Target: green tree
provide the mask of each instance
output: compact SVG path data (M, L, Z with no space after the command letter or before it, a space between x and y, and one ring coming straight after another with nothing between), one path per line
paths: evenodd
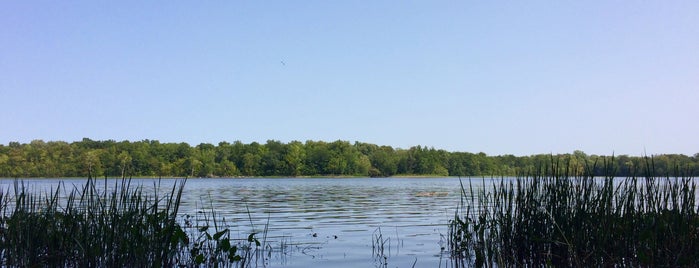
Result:
M117 159L119 160L119 166L121 170L121 177L123 178L130 174L131 170L130 171L132 159L128 152L124 151L123 151L118 155Z
M294 141L289 143L288 147L287 152L284 156L284 160L288 168L288 175L293 176L299 176L303 174L304 166L304 161L306 157L305 149L302 143L298 141Z
M306 149L306 160L303 166L305 167L305 175L311 175L332 174L327 169L331 157L331 153L328 147L327 143L321 141L317 142L313 141L306 141L305 145Z
M202 143L197 146L195 150L195 156L192 163L197 165L193 168L197 171L193 171L193 176L195 175L199 177L210 177L214 176L214 172L217 168L215 161L216 153L214 145L206 143Z
M696 176L699 172L699 154L692 155L668 154L645 157L622 155L611 157L588 155L581 151L575 151L571 154L518 156L510 155L489 156L484 153L453 152L420 146L414 146L407 150L358 142L353 144L340 140L329 143L322 141L291 142L287 144L269 139L264 145L254 142L247 144L237 141L233 143L221 142L217 146L205 143L192 147L186 143L162 143L152 140L117 142L113 140L99 141L84 138L79 142L71 142L34 140L27 144L12 141L6 146L0 144L0 177L38 177L97 176L210 176L270 176L334 175L388 176L406 174L468 176L495 175L512 175L552 171L551 158L556 159L557 168L564 168L572 175L590 172L594 175L608 174L607 168L612 167L618 176L641 175L649 167L653 175L683 175Z
M380 146L369 155L369 159L373 167L375 167L379 172L379 176L391 176L397 174L398 170L398 158L395 151L392 147L388 146Z
M285 160L285 156L287 153L287 146L279 141L272 140L268 140L264 147L265 147L264 153L261 157L261 174L265 176L270 176L289 175L291 171Z
M243 155L242 174L246 176L256 176L258 175L259 165L261 159L262 158L258 155L253 154L249 152Z
M226 159L223 159L219 164L215 173L219 176L227 177L238 176L240 175L240 172L237 167L234 163Z
M104 173L100 157L102 150L94 149L86 152L82 156L82 170L84 175L96 177L102 175Z

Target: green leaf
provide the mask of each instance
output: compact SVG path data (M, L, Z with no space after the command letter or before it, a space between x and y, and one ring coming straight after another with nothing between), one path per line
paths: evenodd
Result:
M187 235L181 228L177 227L174 231L174 233L171 239L172 244L182 243L185 244L189 244L189 240Z
M220 241L219 247L220 247L222 251L229 251L231 247L229 239L224 239Z
M252 242L256 240L254 237L254 236L256 233L254 232L249 235L247 240L249 241L247 242Z
M248 242L255 242L256 246L258 246L258 248L261 244L258 239L257 239L253 236L257 233L252 232L254 233L251 233L248 237Z
M218 241L221 237L222 236L230 230L227 228L214 234L213 239Z
M195 261L196 264L203 264L204 262L204 258L203 254L200 254L196 256Z

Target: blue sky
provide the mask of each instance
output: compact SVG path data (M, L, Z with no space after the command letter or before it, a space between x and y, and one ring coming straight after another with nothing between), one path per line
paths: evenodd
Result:
M589 154L632 154L681 153L691 155L699 152L699 1L203 1L4 1L0 3L0 143L28 142L34 139L74 141L87 137L99 140L154 140L195 144L239 141L349 140L403 148L420 145L451 151L484 152L490 155L508 154L569 153L580 149Z

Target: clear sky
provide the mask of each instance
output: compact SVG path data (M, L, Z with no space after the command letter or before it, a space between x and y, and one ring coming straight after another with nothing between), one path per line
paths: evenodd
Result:
M243 142L334 140L358 141L403 148L420 145L451 151L484 152L490 155L508 154L569 153L579 149L589 154L618 154L699 153L699 1L252 1L29 1L0 1L0 144L36 140L73 142L86 137L97 140L158 140L162 142L214 143L239 140Z

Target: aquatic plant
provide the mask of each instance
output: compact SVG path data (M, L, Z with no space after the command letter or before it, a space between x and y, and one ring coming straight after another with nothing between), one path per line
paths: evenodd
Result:
M595 266L699 266L699 217L696 202L696 186L694 178L687 176L669 177L658 177L653 174L652 159L647 160L646 173L644 177L613 178L614 167L607 162L603 164L609 176L597 178L587 173L574 175L566 164L552 158L550 165L537 170L530 175L509 179L503 178L484 188L474 191L472 183L461 186L462 201L454 219L449 222L449 250L458 266Z
M388 265L388 257L391 253L386 254L385 249L387 243L389 244L388 247L390 251L390 238L384 238L379 226L372 234L372 256L374 257L374 261L379 265L376 266L382 266L384 267Z
M219 225L214 213L196 221L195 227L176 219L186 179L177 181L165 194L161 193L160 181L154 184L153 192L144 192L142 185L133 186L130 179L115 180L113 190L107 190L107 179L103 189L98 189L94 179L89 178L84 186L66 191L63 182L54 190L44 193L30 192L21 181L15 181L13 189L0 190L0 265L4 267L50 266L69 267L163 267L205 265L215 267L246 267L252 258L252 254L261 245L254 232L244 241L232 239L228 227ZM214 223L212 229L209 224L209 219Z

